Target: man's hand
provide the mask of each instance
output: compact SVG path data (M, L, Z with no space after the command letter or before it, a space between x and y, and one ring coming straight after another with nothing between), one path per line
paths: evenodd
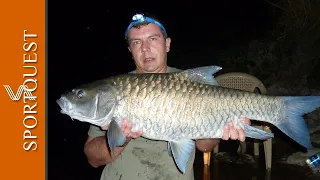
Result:
M142 131L140 130L136 132L133 132L132 130L132 126L133 126L132 122L127 119L123 119L122 123L122 127L121 128L125 135L127 139L134 139L140 137L142 135ZM108 126L102 126L104 127L100 127L104 130L108 130Z
M126 119L123 119L122 127L121 128L124 133L126 137L126 142L123 146L119 147L117 147L114 151L113 157L112 157L107 149L106 137L104 136L93 138L89 136L86 143L84 150L85 153L88 159L88 162L94 167L98 167L113 162L120 154L124 149L127 143L133 138L137 138L141 136L142 135L142 131L134 132L132 132L132 123ZM102 130L108 130L108 126L104 126L100 128L104 129Z
M245 142L245 134L242 128L234 128L232 121L225 126L222 139L224 140L228 140L230 138L233 140L237 140L237 139L243 142L244 140ZM196 146L199 151L206 152L210 152L219 144L220 140L220 139L216 138L218 139L211 138L209 139L197 139L196 142ZM248 118L244 118L240 120L249 125L251 124L249 119Z
M238 140L244 142L245 140L245 134L243 129L239 127L237 128L236 129L231 121L227 126L225 126L222 138L224 140L228 140L229 138L233 140ZM249 119L247 118L242 118L241 120L245 123L249 125L251 125L251 123Z

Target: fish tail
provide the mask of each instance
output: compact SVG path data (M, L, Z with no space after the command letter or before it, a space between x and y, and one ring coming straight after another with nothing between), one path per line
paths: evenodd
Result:
M281 124L276 125L281 131L306 148L310 149L313 148L310 139L308 128L306 123L302 116L315 110L319 107L320 107L320 96L286 96L284 97L283 97L285 108L285 120L284 122L283 120Z

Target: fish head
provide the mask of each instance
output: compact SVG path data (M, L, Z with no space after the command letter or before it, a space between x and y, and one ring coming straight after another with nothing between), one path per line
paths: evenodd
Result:
M102 126L107 125L110 123L116 104L116 89L110 85L95 85L91 84L88 86L82 86L77 88L71 89L73 90L62 94L60 98L56 100L57 104L60 106L61 110L60 112L69 116L73 119L76 119L83 122L87 122L98 126Z

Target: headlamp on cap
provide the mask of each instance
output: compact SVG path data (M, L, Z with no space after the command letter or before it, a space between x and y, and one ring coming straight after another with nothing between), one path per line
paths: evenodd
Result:
M128 32L134 25L145 22L152 23L158 25L164 32L165 34L166 32L166 31L162 24L159 22L149 17L147 17L142 14L137 14L132 17L132 21L127 28L125 32L125 38L128 34Z

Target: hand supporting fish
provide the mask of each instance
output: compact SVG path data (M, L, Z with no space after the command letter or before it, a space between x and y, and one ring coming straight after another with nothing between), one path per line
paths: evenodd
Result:
M133 123L127 119L123 119L122 121L122 125L121 127L122 133L123 131L125 135L127 140L134 139L135 139L141 136L143 132L141 131L143 130L136 131L138 132L134 132L132 131L133 125ZM100 127L104 130L108 130L108 125L104 126Z
M221 139L226 140L230 140L228 139L234 140L238 140L242 142L246 141L244 140L246 139L244 130L238 126L234 126L234 125L231 120L227 125L226 125L224 129L222 138ZM214 139L210 138L211 139L195 139L196 141L196 146L199 151L206 152L212 152L216 145L217 146L220 141L220 139ZM247 118L242 118L241 121L248 125L251 125L251 123L249 119Z
M245 134L243 129L240 127L239 126L235 127L234 126L232 122L230 122L229 121L228 126L225 126L223 135L221 139L226 140L230 139L229 138L233 140L237 140L237 139L242 142L244 142L246 138L245 139ZM252 124L248 118L243 118L241 119L245 124L250 125Z

